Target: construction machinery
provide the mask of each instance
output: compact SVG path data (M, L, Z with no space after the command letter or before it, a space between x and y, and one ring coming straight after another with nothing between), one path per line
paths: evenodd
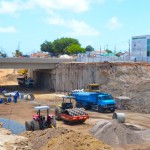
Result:
M90 92L99 92L100 89L99 88L100 85L96 83L91 83L93 84L88 84L87 89L86 89L83 91Z
M107 93L95 92L72 92L71 95L75 97L76 103L76 107L78 108L82 107L86 109L95 109L99 111L100 112L105 112L107 111L114 112L116 108L116 103L112 96L111 95Z
M42 129L51 128L56 128L56 123L55 116L50 114L49 113L50 107L48 106L37 106L33 108L37 111L37 114L34 114L32 120L33 121L28 122L27 120L25 123L25 127L27 131L44 130ZM41 111L46 111L47 113L47 115L46 116L41 113Z
M25 87L29 87L27 88L31 87L34 87L35 85L35 81L32 79L28 77L28 71L25 67L24 69L22 69L17 72L19 75L19 77L17 79L19 85Z
M57 120L63 120L65 124L66 123L70 124L73 123L84 123L86 120L87 119L89 118L89 115L86 113L84 108L73 108L73 105L72 100L76 98L72 96L64 96L62 97L62 101L55 109L55 116Z

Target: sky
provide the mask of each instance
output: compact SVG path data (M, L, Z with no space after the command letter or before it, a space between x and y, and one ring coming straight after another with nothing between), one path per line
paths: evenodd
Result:
M96 50L100 50L100 48L103 50L107 48L113 51L128 51L129 47L129 42L132 36L145 35L150 35L150 10L149 8L150 4L150 0L0 0L0 51L5 52L9 56L18 49L25 54L30 54L35 52L40 51L40 45L46 41L50 41L52 42L57 39L64 37L68 37L77 39L83 48L90 45Z

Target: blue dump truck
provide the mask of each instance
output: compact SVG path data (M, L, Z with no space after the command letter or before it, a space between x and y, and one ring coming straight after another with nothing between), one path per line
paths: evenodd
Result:
M100 112L104 112L108 111L110 112L114 112L116 108L116 103L115 101L110 94L98 92L72 92L72 94L71 95L75 97L76 103L76 107L84 107L86 109L96 109Z

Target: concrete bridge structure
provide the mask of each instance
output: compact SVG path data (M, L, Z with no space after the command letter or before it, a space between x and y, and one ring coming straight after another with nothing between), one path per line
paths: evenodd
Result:
M73 62L76 60L74 59L69 59L53 58L18 58L12 57L14 58L0 58L0 69L18 69L22 68L35 69L54 69L56 65L61 63L64 62Z

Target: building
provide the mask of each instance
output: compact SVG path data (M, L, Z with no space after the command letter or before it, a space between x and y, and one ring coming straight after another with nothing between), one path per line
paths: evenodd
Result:
M131 44L132 48L132 56L137 57L146 57L150 56L150 35L143 35L141 36L136 36L132 37L132 46Z
M34 57L47 58L49 57L48 53L43 52L39 51L38 52L31 54L30 57Z

